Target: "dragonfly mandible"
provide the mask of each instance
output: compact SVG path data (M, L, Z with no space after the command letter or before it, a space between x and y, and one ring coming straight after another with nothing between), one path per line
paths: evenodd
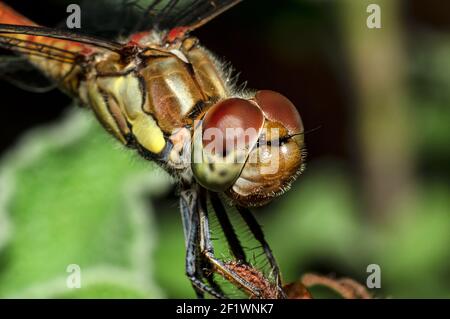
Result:
M233 82L228 68L189 33L241 1L237 0L155 0L144 10L144 17L152 20L151 29L131 34L125 42L112 41L69 31L38 26L0 1L0 47L13 51L27 60L55 83L62 90L90 109L107 131L125 146L136 151L144 158L155 162L175 178L179 186L179 196L186 246L186 272L199 298L206 293L218 298L226 297L209 275L212 271L218 273L252 297L265 297L260 288L240 274L239 270L250 264L243 247L235 233L222 200L226 198L235 206L256 240L260 243L273 273L277 297L284 298L279 268L261 229L249 208L263 205L285 192L304 168L304 130L301 118L293 103L281 94L270 90L240 90ZM215 255L209 226L208 201L216 215L236 262L223 262Z

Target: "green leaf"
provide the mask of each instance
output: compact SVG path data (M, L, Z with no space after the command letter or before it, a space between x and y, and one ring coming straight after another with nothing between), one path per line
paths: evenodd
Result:
M150 163L142 160L114 144L112 140L87 112L77 111L69 114L62 123L52 127L34 130L24 137L17 147L2 159L0 170L0 297L152 297L162 297L161 292L154 283L152 257L156 234L151 207L148 202L148 196L155 196L168 190L171 184L169 177ZM67 289L66 280L69 275L65 270L70 263L81 266L81 289Z

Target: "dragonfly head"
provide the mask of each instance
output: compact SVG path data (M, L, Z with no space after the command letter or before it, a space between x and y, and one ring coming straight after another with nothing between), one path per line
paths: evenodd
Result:
M299 114L294 105L285 96L272 91L264 90L258 92L251 99L231 98L219 102L211 107L195 125L192 146L192 170L196 179L203 187L216 192L224 192L236 202L243 206L259 206L265 204L285 191L301 171L304 165L304 148L303 125Z

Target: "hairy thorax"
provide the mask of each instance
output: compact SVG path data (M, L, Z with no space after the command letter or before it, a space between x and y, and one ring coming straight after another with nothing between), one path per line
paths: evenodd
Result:
M84 104L91 108L103 126L122 143L137 150L146 157L153 158L164 157L164 165L168 170L177 174L187 174L182 170L190 170L189 165L191 134L195 118L212 104L230 95L230 91L220 63L206 50L200 46L195 38L188 38L169 45L162 45L162 40L154 33L137 34L131 38L129 47L130 51L124 60L124 54L102 53L94 56L95 62L85 73L79 83L77 95Z

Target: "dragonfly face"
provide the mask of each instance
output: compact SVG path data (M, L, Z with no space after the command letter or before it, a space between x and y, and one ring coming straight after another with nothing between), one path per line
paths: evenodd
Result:
M276 92L266 90L257 92L251 99L231 98L221 101L209 109L202 118L202 123L196 128L192 148L192 154L196 155L200 152L200 160L193 155L192 168L196 180L204 187L213 191L224 192L236 202L244 206L261 206L283 192L301 171L303 167L303 125L299 114L294 105L284 96Z
M225 296L210 274L219 274L252 297L266 297L254 283L239 274L253 268L242 246L223 205L219 193L231 198L237 211L257 242L271 268L268 273L275 290L272 296L285 297L278 267L260 227L247 207L263 205L286 190L304 167L304 129L300 116L292 102L279 93L267 90L243 93L232 86L229 74L213 55L187 34L234 5L241 0L154 0L143 14L144 22L155 18L151 27L142 32L131 35L127 44L37 26L0 1L0 43L0 47L13 50L51 79L63 90L78 99L94 113L106 130L127 147L137 150L144 158L154 160L176 178L179 188L180 207L186 243L186 273L199 297L206 293L218 298ZM215 256L208 222L208 201L216 215L228 244L232 262L227 264Z

